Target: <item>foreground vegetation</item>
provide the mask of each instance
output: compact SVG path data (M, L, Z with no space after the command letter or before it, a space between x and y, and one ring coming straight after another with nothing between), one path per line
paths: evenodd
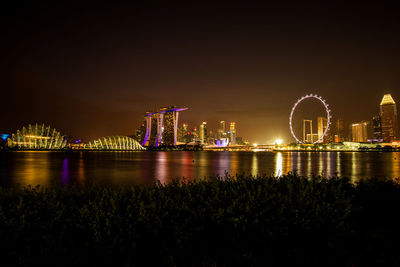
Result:
M109 188L90 186L86 188L52 189L27 188L23 189L0 189L0 261L22 265L69 265L152 266L238 266L279 265L296 266L300 264L311 266L373 266L396 265L400 262L400 221L398 217L400 209L400 186L392 181L367 180L354 185L346 179L313 177L309 179L291 175L279 178L255 177L230 177L208 181L188 182L176 181L164 186L159 184L148 186Z

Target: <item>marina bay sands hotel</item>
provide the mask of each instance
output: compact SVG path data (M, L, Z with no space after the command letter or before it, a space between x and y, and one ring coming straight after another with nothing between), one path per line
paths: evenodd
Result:
M146 133L142 145L145 146L150 146L157 147L162 144L171 146L177 144L177 133L179 113L181 111L187 110L189 108L176 108L174 105L169 107L163 108L156 112L146 112L144 117L146 121Z

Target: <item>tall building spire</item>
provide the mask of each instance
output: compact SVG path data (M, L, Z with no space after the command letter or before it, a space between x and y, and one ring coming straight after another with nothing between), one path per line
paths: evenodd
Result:
M395 103L391 95L392 94L385 94L382 99L381 104L380 102L381 107L383 105L391 104L391 105L395 104Z
M385 94L381 102L380 107L381 122L382 132L382 137L384 142L392 142L399 139L399 132L397 112L397 108L395 103L391 95L389 94Z

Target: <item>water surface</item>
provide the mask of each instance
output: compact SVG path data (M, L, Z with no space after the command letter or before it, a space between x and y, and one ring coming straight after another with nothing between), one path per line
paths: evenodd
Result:
M28 185L55 186L66 184L83 184L94 181L99 184L112 185L150 184L157 180L163 183L168 182L173 178L182 177L189 179L201 179L216 175L224 176L226 172L231 174L278 175L296 171L298 174L306 176L316 175L348 177L355 181L369 177L392 178L400 177L400 152L260 152L196 151L154 152L150 151L132 152L25 152L0 152L0 185L5 186L23 186Z

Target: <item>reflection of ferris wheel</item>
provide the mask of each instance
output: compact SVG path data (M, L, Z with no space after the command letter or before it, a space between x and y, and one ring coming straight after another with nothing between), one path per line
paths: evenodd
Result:
M316 141L312 143L315 144L321 142L326 135L329 129L329 127L331 123L331 117L330 113L329 104L327 104L325 100L321 99L323 98L317 95L310 94L304 96L297 100L292 109L291 112L289 120L289 124L292 136L294 137L297 142L303 144L303 142L297 138L293 130L292 125L292 118L295 110L299 103L306 99L310 98L314 98L318 100L323 104L327 114L327 125L323 134L319 137L320 138Z

